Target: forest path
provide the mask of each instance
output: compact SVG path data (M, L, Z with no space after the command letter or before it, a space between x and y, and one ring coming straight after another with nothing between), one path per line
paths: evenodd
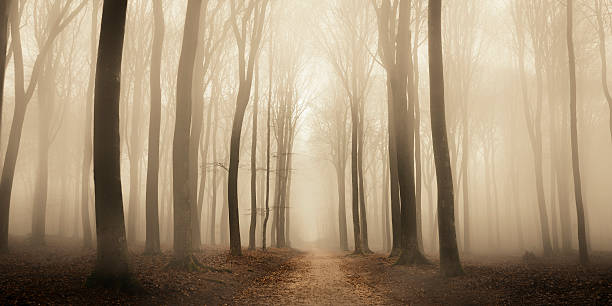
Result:
M362 281L360 277L350 274L342 269L342 265L352 261L351 257L341 253L334 253L327 251L312 250L308 253L297 256L291 259L277 271L260 279L256 280L254 284L236 296L234 302L238 304L292 305L300 304L317 305L338 305L357 304L361 305L384 304L392 304L395 303Z

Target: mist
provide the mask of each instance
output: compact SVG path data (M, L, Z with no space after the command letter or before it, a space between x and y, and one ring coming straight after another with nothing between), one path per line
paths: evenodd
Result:
M56 1L0 0L0 168L0 275L26 289L3 288L5 303L324 304L604 303L612 299L611 182L612 164L612 100L607 62L612 56L612 3L608 0L483 1L397 0L320 0ZM63 269L61 283L53 283L48 277ZM486 293L485 277L497 286Z

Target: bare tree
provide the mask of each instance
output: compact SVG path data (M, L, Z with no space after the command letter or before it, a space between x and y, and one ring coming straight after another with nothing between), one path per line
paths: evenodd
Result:
M582 194L581 178L579 160L578 143L577 126L576 93L576 64L573 37L573 0L568 0L566 4L567 10L566 20L567 26L567 30L566 34L568 54L569 68L570 107L571 142L572 162L574 185L574 190L576 205L578 228L578 236L580 259L581 264L585 264L589 262L585 226L585 218Z
M434 151L438 192L438 221L440 253L440 266L442 274L448 277L463 274L458 252L455 227L453 184L447 137L444 98L444 82L441 35L441 0L429 0L428 25L429 68L430 88L430 103L432 138Z
M148 147L146 189L146 230L145 253L150 254L155 254L160 253L159 216L158 210L159 180L159 159L161 107L161 82L160 77L161 63L165 26L162 3L155 1L153 2L154 24L154 28L151 58L150 81L151 95L148 140Z
M15 104L13 118L10 131L6 154L4 157L4 164L0 181L0 250L8 250L9 211L17 158L19 151L21 136L27 107L37 86L46 57L50 53L55 39L59 34L78 14L87 2L83 1L75 8L71 10L72 3L64 3L51 26L47 37L35 60L32 70L30 81L25 88L24 73L23 56L20 33L20 17L19 6L17 2L12 6L10 15L13 59L15 70Z
M257 178L256 173L257 169L256 165L257 141L257 130L259 94L259 66L256 62L255 69L255 83L254 85L255 89L253 97L253 117L252 124L251 167L251 214L249 234L249 250L255 250L255 239L257 215Z
M232 255L242 255L241 247L238 208L238 198L237 187L241 132L245 111L249 100L253 76L254 65L262 35L268 1L256 1L252 0L245 3L232 2L232 14L233 21L232 26L238 49L239 71L239 85L238 94L236 100L236 109L232 126L232 131L230 143L230 156L228 180L228 203L230 230L230 246ZM233 15L238 15L242 18L240 28ZM247 56L246 52L247 42L249 47Z
M195 59L197 35L201 9L204 1L204 6L208 5L208 0L188 0L183 38L177 78L175 128L173 142L173 183L174 205L174 258L171 266L181 269L191 270L196 269L200 265L192 254L192 214L195 214L191 200L189 174L189 151L192 101L193 70Z

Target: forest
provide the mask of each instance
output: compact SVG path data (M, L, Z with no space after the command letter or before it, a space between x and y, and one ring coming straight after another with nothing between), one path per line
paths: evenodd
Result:
M612 0L116 0L0 0L0 304L255 304L259 305L554 304L612 304L612 81L608 80L608 59L612 59Z

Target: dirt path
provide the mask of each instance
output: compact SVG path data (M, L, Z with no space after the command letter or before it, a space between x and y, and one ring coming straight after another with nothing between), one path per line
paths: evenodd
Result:
M236 296L234 302L238 304L273 304L277 305L314 304L319 305L331 304L335 305L358 304L393 304L393 301L388 300L381 294L356 277L341 269L342 261L348 259L343 254L320 251L314 251L294 258L278 271L254 282L254 286L248 288Z

